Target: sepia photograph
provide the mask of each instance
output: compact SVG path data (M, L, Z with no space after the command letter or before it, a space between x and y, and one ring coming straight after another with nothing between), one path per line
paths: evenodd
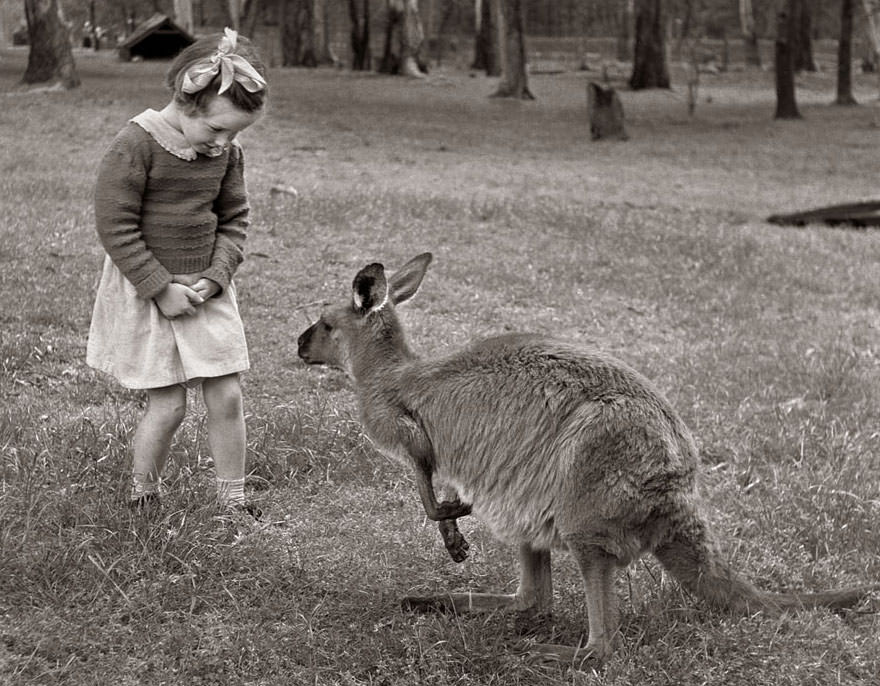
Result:
M0 0L0 686L879 686L880 657L880 0Z

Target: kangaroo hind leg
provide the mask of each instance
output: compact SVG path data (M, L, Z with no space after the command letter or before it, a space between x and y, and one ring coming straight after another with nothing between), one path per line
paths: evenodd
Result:
M585 646L580 647L552 644L539 644L529 647L532 655L541 660L570 664L577 667L586 661L595 661L600 662L610 655L614 637L618 629L619 617L618 599L614 591L614 574L617 567L617 559L598 546L567 540L568 546L579 566L585 587L588 615L589 636Z
M550 551L533 549L530 544L521 544L520 549L520 582L516 594L508 594L456 592L433 596L408 596L403 599L402 606L405 610L428 612L448 612L458 614L499 610L511 610L525 612L548 612L552 604L552 584L550 560Z

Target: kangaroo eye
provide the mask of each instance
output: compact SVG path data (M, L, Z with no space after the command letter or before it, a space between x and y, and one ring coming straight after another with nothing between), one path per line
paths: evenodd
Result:
M322 321L322 327L324 331L328 333L332 331L334 327L325 321Z

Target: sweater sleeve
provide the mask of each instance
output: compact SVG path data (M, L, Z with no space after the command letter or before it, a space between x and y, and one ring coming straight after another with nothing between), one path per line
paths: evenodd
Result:
M95 190L95 215L96 227L101 243L113 262L133 285L140 297L147 299L158 295L172 280L171 274L161 265L145 243L140 227L142 197L145 189L150 155L149 148L129 125L116 138L100 163Z
M249 224L249 207L244 178L244 162L242 148L234 143L230 150L227 170L222 182L220 191L214 203L214 209L218 220L211 266L201 275L218 283L223 290L227 288L244 256L244 245Z

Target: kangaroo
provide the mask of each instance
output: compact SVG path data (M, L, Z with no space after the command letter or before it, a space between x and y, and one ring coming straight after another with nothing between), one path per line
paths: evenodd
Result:
M298 338L298 354L306 363L339 366L353 378L364 431L381 451L413 469L426 516L441 523L441 532L453 558L465 556L467 545L455 526L455 519L473 512L499 540L519 546L520 580L514 595L458 593L403 599L404 608L466 611L500 609L548 612L552 603L551 550L568 550L576 560L585 586L588 614L588 642L582 647L542 644L531 649L537 658L567 662L601 661L610 654L618 623L618 602L613 586L614 572L650 552L684 587L716 607L745 612L824 606L837 609L853 605L878 586L809 593L780 594L761 591L729 567L702 512L697 489L698 457L693 437L678 414L645 376L608 354L540 335L510 334L481 340L443 359L422 360L411 351L394 308L416 295L433 256L428 252L415 257L388 278L381 263L370 264L356 273L351 299L328 310ZM456 490L456 499L437 502L433 479Z

